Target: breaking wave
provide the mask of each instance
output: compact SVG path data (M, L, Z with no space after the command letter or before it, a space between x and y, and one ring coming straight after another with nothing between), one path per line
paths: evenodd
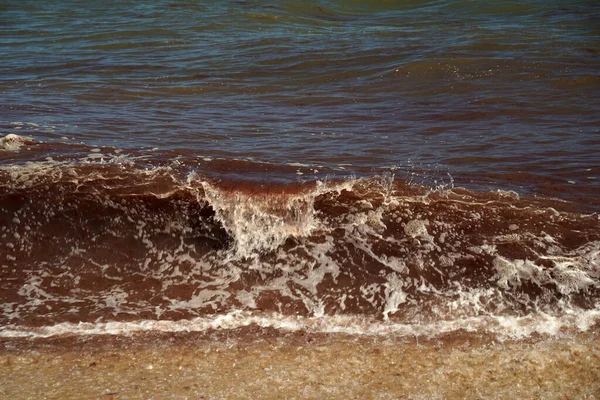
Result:
M390 173L363 178L319 179L292 182L243 180L222 174L224 164L212 159L190 168L190 159L151 164L146 157L87 150L77 159L46 158L0 166L0 264L2 276L0 335L11 336L123 331L204 329L253 324L290 329L310 329L370 334L386 333L416 335L459 329L487 331L504 337L555 332L563 328L587 329L598 321L600 310L600 232L598 215L581 212L565 201L522 197L511 191L474 192L462 188L418 186ZM248 161L238 161L238 169L247 168Z

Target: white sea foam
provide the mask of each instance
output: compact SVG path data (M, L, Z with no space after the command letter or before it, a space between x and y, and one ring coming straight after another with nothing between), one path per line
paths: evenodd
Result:
M9 134L4 137L0 138L0 150L12 151L16 151L20 149L24 145L26 141L24 137L14 134Z
M315 217L314 203L316 198L323 193L340 191L352 187L355 182L346 182L331 186L317 181L317 187L313 190L297 194L285 194L251 195L236 191L231 192L220 189L205 181L200 181L205 193L206 198L215 212L217 218L234 240L232 256L236 258L255 258L263 252L275 250L290 237L305 237L318 228L319 222ZM193 174L188 177L188 183L192 183L197 177Z
M522 281L530 281L541 287L553 283L561 294L567 295L578 292L587 288L600 286L598 279L600 275L600 242L591 242L570 254L565 254L560 256L540 255L540 259L549 260L552 264L551 268L537 264L533 261L525 259L508 259L497 255L492 263L496 271L497 284L504 289L514 288L520 286Z
M234 253L236 257L247 258L253 258L262 251L268 251L276 249L290 236L304 236L309 234L314 227L315 223L313 216L314 210L313 205L314 197L308 196L301 196L271 195L267 197L250 197L238 192L229 193L216 189L207 182L203 182L206 197L214 210L217 217L234 240Z
M404 281L398 277L394 272L387 277L387 282L383 285L384 287L385 303L383 313L385 320L388 320L390 313L394 313L398 311L398 306L403 303L405 303L407 299L407 295L402 289L404 285Z
M427 241L433 241L432 236L428 233L427 229L428 221L418 220L411 220L406 223L404 227L404 232L409 236L413 238L421 238Z
M283 331L296 331L303 330L310 333L335 333L353 335L406 337L425 337L430 338L457 331L476 332L492 334L499 340L522 339L536 334L553 336L566 329L584 332L600 321L600 309L595 309L558 317L542 313L519 317L488 316L463 318L446 321L438 321L426 324L412 324L375 320L351 315L321 316L310 317L286 316L277 313L267 314L259 314L241 311L234 311L226 314L175 321L165 320L144 320L133 322L60 323L52 326L30 327L22 327L14 325L6 326L0 329L0 337L7 338L25 337L30 338L43 338L64 335L126 335L143 332L161 332L165 333L190 332L201 332L211 330L228 330L254 325L264 328L273 328Z

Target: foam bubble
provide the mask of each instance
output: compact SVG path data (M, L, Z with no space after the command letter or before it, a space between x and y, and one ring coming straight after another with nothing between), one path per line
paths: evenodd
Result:
M405 233L412 238L422 238L428 241L432 241L433 240L432 236L428 233L427 229L428 221L420 220L411 220L405 224L404 229Z
M18 135L14 134L9 134L4 137L0 138L0 149L10 151L17 151L26 143L26 139Z

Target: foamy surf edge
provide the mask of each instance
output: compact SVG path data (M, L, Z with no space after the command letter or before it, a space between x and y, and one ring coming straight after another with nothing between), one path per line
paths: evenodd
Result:
M347 315L338 315L325 318L317 317L283 316L279 314L257 315L244 311L236 311L226 314L209 317L199 317L187 320L172 321L164 320L145 320L133 322L61 323L52 326L30 327L7 326L0 330L0 338L47 338L59 336L116 335L128 335L138 333L184 333L203 332L213 330L230 330L252 326L263 328L271 328L285 332L295 332L303 330L308 333L340 334L358 336L416 337L432 338L454 332L462 331L471 333L492 334L498 341L523 339L533 335L554 336L564 331L585 332L600 322L600 309L594 309L561 316L554 316L546 314L529 315L521 317L499 316L483 316L458 319L450 321L438 321L427 324L410 324L385 321L372 321L359 317Z

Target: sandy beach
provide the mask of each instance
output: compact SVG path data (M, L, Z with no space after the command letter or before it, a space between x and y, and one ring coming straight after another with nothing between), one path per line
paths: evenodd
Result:
M471 335L455 335L429 340L402 339L329 335L313 335L246 328L237 331L170 335L149 334L134 336L96 336L27 340L3 339L0 357L0 397L14 399L130 399L171 398L175 399L294 398L335 398L490 399L510 398L531 399L594 399L600 397L600 345L597 334L566 335L562 337L500 342Z

